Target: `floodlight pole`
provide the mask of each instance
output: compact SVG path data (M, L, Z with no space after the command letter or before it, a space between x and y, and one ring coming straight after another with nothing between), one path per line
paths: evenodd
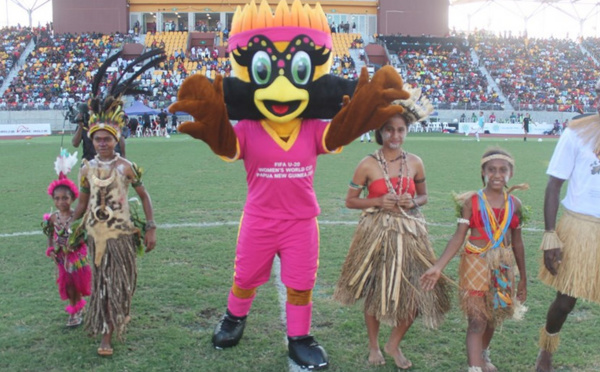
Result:
M47 0L41 3L40 5L36 6L38 0L35 1L31 8L28 8L21 4L19 0L12 0L15 4L25 10L28 14L29 23L29 27L32 28L32 15L34 11L35 11L47 3L51 1L52 0ZM7 6L7 27L8 25L8 4Z

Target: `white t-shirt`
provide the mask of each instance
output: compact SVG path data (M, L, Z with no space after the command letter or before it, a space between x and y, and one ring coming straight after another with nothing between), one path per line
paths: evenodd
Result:
M561 179L569 181L566 195L562 202L564 207L574 212L589 215L600 218L600 160L594 153L591 144L585 145L573 130L567 128L560 137L551 159L546 173L551 176Z

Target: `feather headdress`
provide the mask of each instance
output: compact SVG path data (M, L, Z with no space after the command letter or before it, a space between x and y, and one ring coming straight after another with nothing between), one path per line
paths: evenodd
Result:
M60 186L64 186L70 189L74 199L76 199L79 194L78 189L74 182L67 178L67 175L72 169L77 162L77 152L71 154L65 149L61 149L59 156L55 159L54 168L58 176L58 179L51 182L49 186L47 191L50 196L53 196L54 191L56 187Z
M97 71L92 86L92 97L88 104L91 111L89 123L89 134L90 138L96 130L106 130L119 140L121 133L121 128L125 125L122 96L133 94L147 94L147 91L138 87L139 83L136 79L146 71L159 65L167 59L163 49L154 49L144 53L129 63L121 73L107 89L105 94L101 96L100 87L102 82L106 76L108 68L121 56L121 51L110 56Z
M407 120L407 124L421 121L425 119L433 112L434 108L429 99L422 95L421 88L412 88L409 84L405 84L403 89L409 92L410 96L408 99L394 101L393 104L401 105L404 109L403 115Z

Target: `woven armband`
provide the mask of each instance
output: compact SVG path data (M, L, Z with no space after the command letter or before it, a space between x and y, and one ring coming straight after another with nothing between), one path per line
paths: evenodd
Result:
M361 190L365 188L364 187L363 185L359 185L351 181L350 180L349 187L357 190Z
M136 163L132 163L131 165L135 176L131 183L132 187L136 188L143 185L142 181L142 177L144 173L144 172L143 168L139 167L138 167Z
M563 243L562 242L554 230L550 231L545 231L543 235L541 244L540 249L545 251L546 250L550 250L559 248L560 249L564 248L563 247Z
M80 186L79 188L82 193L90 194L90 186L89 182L85 176L82 176L80 180ZM87 162L86 163L87 165Z

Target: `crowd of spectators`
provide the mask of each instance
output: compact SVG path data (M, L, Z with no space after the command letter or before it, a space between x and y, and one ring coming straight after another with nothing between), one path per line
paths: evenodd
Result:
M15 45L25 44L32 36L38 40L35 49L30 53L18 74L11 82L0 98L0 110L49 110L54 109L63 110L74 104L88 100L92 81L93 73L109 55L122 48L127 36L118 33L109 35L95 34L96 33L76 35L66 34L55 36L43 28L34 32L25 30L10 30L3 29L1 34L3 50L10 51L7 58L2 58L2 64L13 65L9 61L22 53L22 49L15 49ZM215 57L212 52L206 53L206 48L193 48L195 55L190 52L186 53L182 50L170 55L160 69L145 73L141 78L140 86L148 91L151 95L135 98L142 100L147 106L158 109L167 107L171 103L175 101L178 88L187 75L199 72L214 78L216 72L229 77L231 69L228 59ZM127 65L127 61L120 58L113 67L115 75Z
M32 38L34 34L29 28L13 27L10 27L1 29L0 36L1 40L0 47L0 87L3 83L13 66L15 66Z
M54 36L46 30L40 30L37 36L37 43L35 48L30 54L16 77L11 81L0 102L0 109L64 109L67 105L87 99L91 89L92 71L98 68L113 50L122 48L124 38L119 34L110 35L94 34L87 34L77 35L65 34L58 36Z
M441 38L386 36L379 39L386 44L389 51L397 54L399 61L399 67L405 75L405 81L413 86L420 86L422 91L438 109L503 109L503 102L497 92L489 85L485 75L479 69L477 60L473 60L469 49L464 44L462 40L453 38Z
M583 52L579 44L574 41L566 39L538 39L523 37L501 37L482 32L470 36L470 42L483 64L514 108L520 110L575 111L585 112L593 110L593 88L599 76L597 67L592 58Z
M337 54L333 56L333 61L330 73L334 75L342 77L348 79L358 79L358 73L356 69L355 60L350 56L345 54L340 58Z
M424 37L382 36L378 38L398 59L398 70L403 72L406 83L419 87L438 109L477 110L504 110L503 95L517 111L592 111L595 96L593 87L600 74L591 55L600 58L600 39L584 39L581 44L565 39L535 39L522 36L498 36L483 32L477 32L467 37ZM0 98L0 110L65 109L68 105L88 100L93 72L113 51L122 49L128 35L110 34L54 35L45 29L5 28L0 30L0 85L19 59L32 37L36 42L35 49L29 55ZM165 108L175 100L178 88L187 75L198 73L213 77L218 73L228 77L232 71L227 57L219 54L219 49L204 47L174 50L161 68L144 74L140 84L152 94L139 98L149 107L158 109ZM346 53L335 53L331 73L350 79L356 79L358 75L354 60ZM127 63L121 59L115 69L115 73ZM349 48L363 45L356 40ZM486 70L493 80L487 80Z

